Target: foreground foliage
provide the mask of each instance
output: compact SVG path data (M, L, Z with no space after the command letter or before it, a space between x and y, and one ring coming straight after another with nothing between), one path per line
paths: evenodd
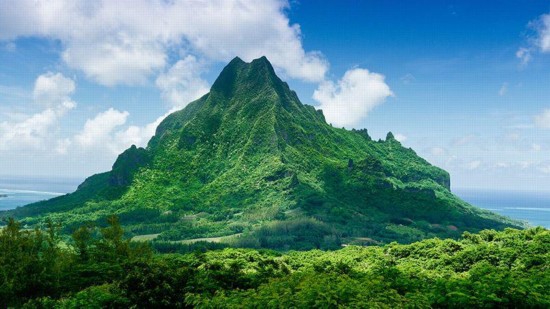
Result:
M252 308L263 307L369 307L388 308L411 307L516 307L549 308L550 302L550 231L540 228L525 230L508 229L501 232L487 230L477 234L465 233L460 240L431 239L407 245L393 244L369 247L350 246L336 251L310 251L281 253L248 249L227 249L186 254L153 254L150 248L142 243L133 243L123 237L123 232L116 217L111 217L106 228L80 227L66 243L60 240L57 226L51 223L42 230L22 230L18 222L10 220L0 234L0 307L51 308L174 308L197 307L213 308L228 307Z

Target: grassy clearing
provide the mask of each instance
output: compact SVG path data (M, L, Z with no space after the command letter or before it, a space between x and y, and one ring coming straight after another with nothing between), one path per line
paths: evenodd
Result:
M158 234L153 234L139 235L135 236L130 240L133 241L139 242L150 241L156 239L160 234L161 233L156 233Z

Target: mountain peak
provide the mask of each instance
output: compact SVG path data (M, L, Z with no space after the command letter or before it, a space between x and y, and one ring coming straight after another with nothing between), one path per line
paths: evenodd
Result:
M239 65L247 63L243 61L240 57L237 56L233 58L226 66L226 67L230 66L234 66Z
M272 65L265 55L261 57L253 60L252 61L251 63L250 63L252 67L259 68L263 68L273 72L274 74L274 70Z
M159 126L153 139L149 144L150 146L157 143L167 130L177 131L185 125L187 134L178 144L184 148L194 144L200 137L209 138L223 126L228 126L234 130L236 126L248 126L242 131L252 134L249 130L260 119L271 119L271 122L261 122L263 126L273 128L277 125L276 135L283 132L285 136L280 143L288 140L290 129L281 127L290 127L297 131L291 137L296 138L305 134L302 130L295 129L305 124L308 128L323 127L326 123L322 113L309 106L302 105L295 92L290 89L288 85L277 76L273 67L268 59L264 56L247 63L238 57L233 58L222 71L211 87L210 93L188 105L186 109L177 112L167 117Z
M216 92L228 97L232 96L238 86L245 84L261 85L270 84L283 84L283 82L277 77L273 67L269 61L265 56L253 60L249 64L238 57L235 57L222 71L214 83L211 90L212 92Z

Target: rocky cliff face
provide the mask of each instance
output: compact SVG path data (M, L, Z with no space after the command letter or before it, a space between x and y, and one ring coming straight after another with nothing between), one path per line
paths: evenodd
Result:
M133 179L134 174L141 168L146 168L151 161L150 153L146 150L142 148L138 148L134 145L118 156L109 175L109 185L124 187L130 185Z

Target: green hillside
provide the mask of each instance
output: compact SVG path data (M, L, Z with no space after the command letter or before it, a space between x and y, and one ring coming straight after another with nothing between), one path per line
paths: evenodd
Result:
M322 112L300 102L295 92L279 79L267 59L263 57L247 64L237 57L225 67L208 94L169 116L161 123L145 149L133 146L119 156L111 171L89 177L74 193L30 205L0 214L5 217L12 216L31 226L50 218L63 224L66 233L89 221L100 224L110 215L117 214L129 235L159 243L192 242L197 239L221 241L234 246L282 249L336 248L344 244L375 244L393 241L410 242L431 237L457 237L464 232L491 228L520 227L519 223L469 205L450 193L450 175L419 157L412 149L403 147L390 132L384 141L373 141L366 130L344 130L327 124Z

